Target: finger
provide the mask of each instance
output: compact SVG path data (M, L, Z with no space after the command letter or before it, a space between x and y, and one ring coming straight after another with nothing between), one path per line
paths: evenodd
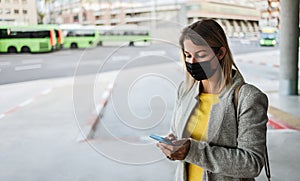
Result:
M178 148L178 146L172 145L171 145L164 143L160 142L162 143L158 143L166 149L170 150L172 152L176 151Z
M176 140L172 141L172 143L176 146L182 146L182 145L186 144L187 140L188 141L190 140L188 139L184 138L186 139Z
M167 156L168 159L172 161L175 161L175 159L169 156Z
M170 157L172 153L172 152L161 145L160 146L161 151L165 154L165 155Z
M175 140L176 140L176 136L175 135L171 133L172 134L170 134L165 138L172 141Z
M179 148L180 150L181 145L180 147L176 146L172 146L164 143L159 143L158 145L160 148L165 154L170 156L171 155L178 151Z
M157 146L163 151L167 151L171 153L172 151L168 146L167 148L168 145L164 143L160 143L162 142L158 143L157 142Z

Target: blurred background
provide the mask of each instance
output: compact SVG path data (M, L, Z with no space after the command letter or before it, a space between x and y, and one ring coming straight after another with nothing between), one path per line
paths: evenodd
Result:
M299 64L299 1L261 0L101 0L0 0L0 168L0 180L11 181L19 180L26 181L81 180L140 181L173 180L177 162L168 161L148 136L153 133L163 136L168 134L178 86L185 76L185 70L178 41L182 28L192 23L205 18L211 18L217 21L225 30L234 59L247 82L256 86L266 93L269 99L268 145L272 176L272 180L299 180L300 158L298 154L300 147L300 131ZM257 180L266 180L263 170Z

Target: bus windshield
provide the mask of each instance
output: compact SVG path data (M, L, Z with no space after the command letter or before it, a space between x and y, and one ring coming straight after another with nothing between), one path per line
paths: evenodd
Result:
M276 37L276 33L262 33L260 34L261 38L266 39L275 39Z

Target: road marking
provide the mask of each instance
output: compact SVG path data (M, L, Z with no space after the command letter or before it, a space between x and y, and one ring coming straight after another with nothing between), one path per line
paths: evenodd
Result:
M114 56L110 59L113 61L125 61L130 59L132 57L125 55L122 55L118 56Z
M22 103L18 105L21 107L23 107L31 103L32 101L33 103L33 99L30 99L25 101Z
M252 43L248 40L240 40L241 44L247 44L248 45Z
M15 69L13 70L18 71L27 70L38 69L42 67L42 65L40 64L35 64L33 65L19 66L15 67Z
M10 114L16 111L19 107L17 106L15 107L14 107L4 113L5 115Z
M158 50L154 51L142 51L138 54L141 56L148 56L155 55L162 56L166 54L166 51L162 50Z
M12 64L9 62L0 62L0 66L10 66Z
M98 60L91 60L89 61L81 61L76 65L79 66L84 66L95 65L99 65L102 63Z
M27 60L23 60L22 61L21 60L22 64L33 64L36 63L34 64L39 63L43 63L43 60L39 59L31 59Z
M41 95L45 95L50 93L52 90L52 88L49 88L45 90L41 93Z
M34 96L33 97L33 98L27 100L12 108L8 110L2 114L0 114L0 119L4 118L6 115L11 114L18 110L19 108L24 107L31 103L41 96L45 95L51 92L52 90L52 88L49 88L45 90L38 94Z

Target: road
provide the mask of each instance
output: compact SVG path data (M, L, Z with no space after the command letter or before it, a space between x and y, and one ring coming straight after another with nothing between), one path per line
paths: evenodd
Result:
M166 44L153 44L150 46L128 47L127 46L101 47L83 50L66 50L49 53L37 54L13 54L9 55L5 54L0 54L0 85L3 84L20 82L34 80L54 78L65 77L70 77L78 75L83 75L101 73L114 70L126 69L141 66L171 62L175 61L179 61L180 54L180 50L176 45L164 43ZM263 51L277 49L277 47L259 47L257 41L243 40L232 39L230 42L231 47L234 54L239 54L249 52Z

